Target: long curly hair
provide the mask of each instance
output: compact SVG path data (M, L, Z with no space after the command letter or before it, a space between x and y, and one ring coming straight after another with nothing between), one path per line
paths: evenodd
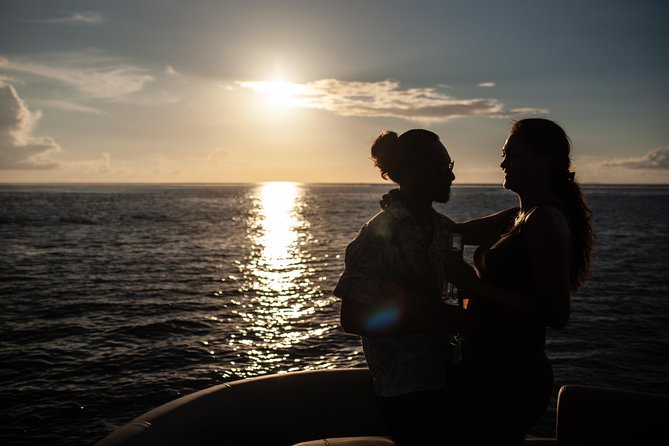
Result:
M530 118L517 121L512 125L510 133L519 137L527 143L530 149L550 157L551 161L551 186L554 193L559 198L566 208L571 231L573 259L571 265L571 290L574 294L591 275L591 266L594 255L595 236L592 226L592 211L587 203L581 187L576 180L574 173L570 171L571 165L571 140L561 126L551 120L540 118Z

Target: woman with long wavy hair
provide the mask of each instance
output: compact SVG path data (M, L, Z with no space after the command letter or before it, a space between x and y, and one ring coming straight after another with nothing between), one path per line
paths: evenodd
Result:
M552 368L545 354L546 327L561 328L567 324L570 313L570 300L589 275L594 241L590 210L570 168L571 142L564 130L556 123L546 119L535 118L515 121L503 149L504 187L516 193L519 199L519 206L490 216L453 225L450 230L464 234L465 244L479 245L474 256L475 270L462 260L453 257L446 262L446 277L463 290L469 299L464 339L461 393L462 441L466 444L518 444L543 414L549 402L553 388Z

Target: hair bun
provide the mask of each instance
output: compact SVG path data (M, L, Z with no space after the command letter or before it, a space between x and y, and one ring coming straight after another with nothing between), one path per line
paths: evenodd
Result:
M376 138L371 148L371 157L374 162L375 166L379 168L384 179L395 179L394 175L401 163L400 160L401 150L399 137L397 133L393 131L384 131Z
M397 133L393 131L384 131L377 137L373 144L371 148L371 153L373 158L386 157L389 153L397 151L399 144L399 137Z

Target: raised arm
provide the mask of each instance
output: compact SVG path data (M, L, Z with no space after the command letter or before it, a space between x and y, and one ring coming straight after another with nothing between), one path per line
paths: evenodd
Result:
M468 245L479 245L483 243L491 237L497 234L500 226L517 212L518 208L511 208L483 217L466 221L461 223L455 223L450 229L454 232L462 233L464 237L464 243Z

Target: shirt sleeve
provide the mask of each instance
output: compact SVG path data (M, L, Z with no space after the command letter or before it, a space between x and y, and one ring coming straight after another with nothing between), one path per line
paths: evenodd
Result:
M386 270L384 251L384 239L369 228L366 224L355 239L347 246L345 256L345 268L333 292L335 296L344 299L350 299L369 304L379 303L383 298L382 287Z

